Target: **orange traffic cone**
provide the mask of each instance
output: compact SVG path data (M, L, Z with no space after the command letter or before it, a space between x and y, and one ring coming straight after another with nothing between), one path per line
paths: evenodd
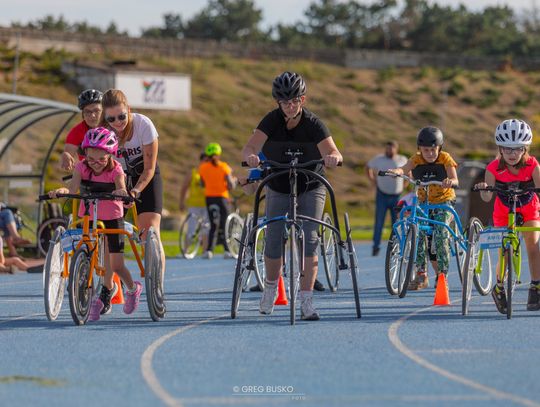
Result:
M278 286L278 296L275 302L275 305L288 305L288 301L285 288L284 280L282 275L281 274L279 279Z
M445 273L440 273L438 277L436 290L433 305L438 306L449 306L450 304L449 296L449 292Z
M117 285L118 289L118 291L116 295L112 298L111 303L114 304L124 304L124 299L122 286L121 281L119 277L116 273L114 273L113 280L116 285Z

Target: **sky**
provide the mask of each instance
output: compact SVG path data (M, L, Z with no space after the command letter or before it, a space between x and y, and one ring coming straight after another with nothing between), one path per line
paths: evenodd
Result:
M120 31L128 31L130 35L137 36L141 34L141 27L163 26L163 15L167 13L180 14L184 20L188 20L208 4L208 0L110 0L0 0L0 26L8 26L13 22L27 23L42 18L47 15L62 16L69 22L87 21L91 25L95 25L104 28L108 26L111 21L115 22ZM255 5L263 11L263 28L281 23L290 24L303 19L304 12L314 0L255 0ZM511 5L520 16L525 10L530 9L534 1L540 6L540 0L473 0L464 1L452 0L437 0L438 4L456 6L461 3L466 4L468 9L481 9L491 5Z

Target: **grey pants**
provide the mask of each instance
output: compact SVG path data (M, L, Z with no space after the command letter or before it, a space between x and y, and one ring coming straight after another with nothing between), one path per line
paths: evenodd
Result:
M323 185L313 190L305 192L298 196L297 201L298 205L296 214L300 214L318 219L321 219L323 214L326 195L326 189ZM284 231L284 221L279 221L267 225L266 236L265 255L270 258L274 259L281 258L282 254L282 239ZM289 194L280 193L267 188L266 195L266 218L271 219L289 213ZM305 257L317 256L318 240L318 230L320 226L313 222L304 221L302 224L305 238Z

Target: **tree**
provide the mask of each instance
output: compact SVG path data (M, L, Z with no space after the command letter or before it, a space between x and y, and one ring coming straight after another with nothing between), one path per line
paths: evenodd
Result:
M207 6L200 12L187 22L184 32L185 38L192 38L235 41L252 40L256 40L264 37L263 33L257 28L262 20L262 11L255 8L253 0L210 0Z
M164 25L163 27L151 27L142 31L142 37L161 38L182 38L184 29L184 24L182 18L179 14L173 14L169 13L163 15Z

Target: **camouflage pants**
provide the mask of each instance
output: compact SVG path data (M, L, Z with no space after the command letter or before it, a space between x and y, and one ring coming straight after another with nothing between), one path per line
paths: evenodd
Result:
M420 230L419 234L416 263L418 270L422 269L427 270L427 253L431 260L436 260L439 271L447 272L449 268L449 263L451 254L450 251L451 235L447 228L441 225L433 225L433 231L430 239L426 236L426 232ZM453 215L449 211L442 209L435 209L430 211L429 216L431 219L448 224L453 220ZM447 201L445 204L451 205Z

